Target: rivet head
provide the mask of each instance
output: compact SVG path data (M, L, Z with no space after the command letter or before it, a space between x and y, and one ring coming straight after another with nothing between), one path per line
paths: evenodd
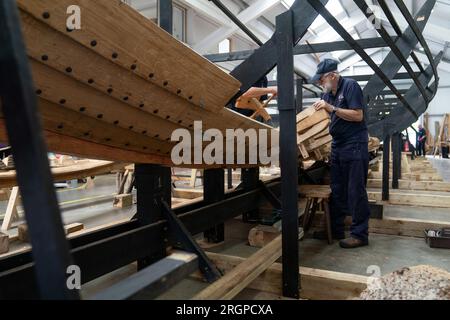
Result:
M67 73L71 73L73 71L71 67L67 67L66 70Z
M95 83L94 82L94 80L92 79L88 79L88 83L91 84Z
M137 68L136 64L132 64L131 67L132 70L135 70Z
M91 44L92 47L95 47L97 45L97 41L96 40L92 40L90 44Z
M113 60L114 59L118 58L118 54L114 52L112 55Z
M47 55L42 55L41 59L44 61L47 61L49 59Z
M48 12L44 12L42 15L43 18L45 19L49 19L50 17L50 13Z

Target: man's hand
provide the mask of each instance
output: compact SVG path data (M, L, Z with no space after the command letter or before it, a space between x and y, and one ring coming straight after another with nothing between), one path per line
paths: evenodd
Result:
M328 113L332 113L333 111L333 107L329 104L323 100L320 100L313 104L313 108L314 107L316 111L318 111L322 109L325 109Z

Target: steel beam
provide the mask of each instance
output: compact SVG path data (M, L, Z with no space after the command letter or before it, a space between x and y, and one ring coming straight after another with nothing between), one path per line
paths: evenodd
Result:
M224 169L209 169L204 170L203 177L203 197L205 203L209 204L223 200L225 197L225 192ZM225 237L224 224L222 223L217 225L210 229L204 232L204 238L210 243L219 243L224 241Z
M384 74L383 70L375 63L372 59L357 43L349 33L345 30L331 13L327 9L320 1L316 0L307 0L314 8L334 29L344 40L351 44L354 49L360 56L374 71L377 76L381 79L385 86L389 87L389 88L412 114L418 117L417 113L411 107L408 103L398 91L396 87L392 83L390 78Z
M282 206L282 253L283 285L283 295L289 297L299 299L299 275L298 238L298 161L296 137L296 108L294 96L294 85L292 80L294 72L293 59L293 45L294 39L293 14L290 10L276 17L276 33L275 31L277 50L278 100L278 104L280 119L280 157Z
M198 260L197 255L179 251L171 254L171 255L157 262L137 273L115 284L92 297L90 300L149 300L157 297L186 277L198 269Z
M225 15L231 20L248 36L257 44L260 46L263 45L262 41L252 32L248 28L248 27L239 20L220 0L207 0L213 2Z
M229 101L232 102L248 90L251 86L268 73L274 68L277 62L277 48L274 34L271 39L270 39L230 73L234 77L240 81L242 85L240 91ZM318 15L310 5L308 2L301 0L296 0L292 5L289 11L291 11L293 15L293 45L296 45L305 34L310 26ZM321 0L321 3L326 4L329 0Z
M298 45L294 47L293 52L294 55L310 54L314 53L331 52L345 50L354 50L346 41L334 41L336 42L317 43L313 43L309 45ZM250 57L257 50L246 50L242 51L218 54L210 54L203 56L212 62L218 63L219 62L224 62L240 60L244 60ZM360 39L355 41L364 49L375 48L380 48L388 46L384 40L380 38L376 37L377 38ZM394 41L398 38L392 36L392 41Z
M71 240L72 252L75 263L83 270L81 280L83 284L131 263L137 260L160 253L160 240L166 236L168 225L164 219L151 224L140 226L137 221L132 221L104 230L81 236ZM262 191L260 187L249 192L237 191L227 194L225 200L209 205L203 203L182 207L175 210L181 222L191 234L198 234L218 224L240 215L244 212L257 208L259 198ZM0 299L34 299L38 296L36 280L33 275L35 266L28 251L0 261ZM275 194L280 195L280 185L279 178L265 184ZM168 242L167 246L177 244Z
M383 142L383 162L382 183L382 200L384 201L388 201L389 199L389 181L390 183L389 175L390 169L389 171L390 155L391 151L390 150L390 144L391 140L389 134L385 134L385 138Z
M18 185L20 189L33 252L33 256L36 266L35 271L41 299L76 299L80 296L76 290L70 290L66 284L68 267L73 264L66 239L60 212L58 205L48 160L46 147L37 107L37 101L25 46L22 37L19 15L16 2L12 0L5 0L0 2L0 41L1 45L0 56L0 97L2 101L3 113L17 173Z

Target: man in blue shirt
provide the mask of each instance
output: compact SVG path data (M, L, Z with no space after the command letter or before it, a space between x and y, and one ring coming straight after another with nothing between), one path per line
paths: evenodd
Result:
M331 187L332 191L330 212L333 237L340 240L340 246L344 248L354 248L368 245L368 225L370 214L366 189L369 159L368 154L368 132L364 117L364 111L365 105L361 88L355 80L341 77L337 70L338 62L331 59L326 59L318 65L318 70L310 82L320 84L324 91L323 98L312 106L317 110L324 109L330 113L331 121L329 130L333 138L331 157ZM344 221L347 211L352 215L351 237L345 240ZM324 233L315 233L316 238L324 238Z

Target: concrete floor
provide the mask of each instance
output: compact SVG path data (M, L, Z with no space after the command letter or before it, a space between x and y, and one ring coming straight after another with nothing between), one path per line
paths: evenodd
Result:
M427 264L442 268L450 271L450 251L443 249L432 249L427 246L424 239L405 237L381 235L371 235L369 247L350 250L346 250L339 248L337 243L329 245L322 241L307 238L300 242L299 258L301 266L364 275L368 275L367 271L369 266L378 266L382 275L403 267L423 264ZM135 211L134 207L126 209L115 209L112 205L112 201L115 190L115 179L114 175L96 178L94 187L90 189L67 189L58 191L58 198L62 206L63 219L65 223L80 222L84 223L86 228L91 228L120 219L131 218ZM208 251L237 256L246 257L259 250L247 245L247 238L248 232L254 225L244 223L238 219L232 219L226 223L226 242L209 249ZM425 208L385 205L385 216L389 217L408 218L450 222L450 210L438 208ZM129 265L83 286L82 295L86 298L135 272L137 266ZM208 285L198 280L186 279L161 296L160 299L188 299ZM253 290L245 290L236 298L241 299L277 299L277 296L269 296ZM4 211L6 203L0 203L0 212Z

